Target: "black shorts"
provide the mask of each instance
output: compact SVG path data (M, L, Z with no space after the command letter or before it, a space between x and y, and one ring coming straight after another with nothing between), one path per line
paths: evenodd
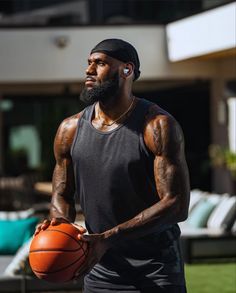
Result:
M110 293L114 292L131 293L156 293L160 292L175 293L186 293L184 270L184 266L181 255L178 238L176 239L167 238L168 233L164 232L165 239L162 239L161 234L152 234L136 240L123 246L115 247L109 250L103 257L99 263L94 266L90 273L85 276L84 281L84 293Z
M187 293L186 287L184 286L178 286L169 285L165 286L159 287L154 287L135 289L125 289L125 290L101 288L92 288L88 286L85 286L83 292L84 293Z

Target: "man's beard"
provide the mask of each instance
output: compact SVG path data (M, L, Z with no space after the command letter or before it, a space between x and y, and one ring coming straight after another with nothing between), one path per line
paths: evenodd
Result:
M117 72L111 79L106 81L99 85L95 85L94 87L89 90L85 87L82 91L80 95L80 100L86 104L86 105L90 105L98 101L99 101L104 104L105 104L112 99L115 98L118 92L119 88L119 75Z

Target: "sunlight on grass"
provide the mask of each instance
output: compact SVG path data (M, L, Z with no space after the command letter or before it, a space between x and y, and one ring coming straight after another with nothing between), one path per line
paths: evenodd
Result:
M186 278L188 293L236 293L236 263L231 263L227 264L194 264L185 266L186 274Z

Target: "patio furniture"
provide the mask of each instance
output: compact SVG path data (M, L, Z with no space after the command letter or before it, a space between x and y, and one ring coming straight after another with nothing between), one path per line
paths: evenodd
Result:
M185 263L190 263L207 259L212 260L225 258L226 259L236 259L236 196L231 196L227 194L222 195L206 193L199 190L192 190L189 209L189 217L186 221L179 224L181 229L181 236L180 240L183 256Z

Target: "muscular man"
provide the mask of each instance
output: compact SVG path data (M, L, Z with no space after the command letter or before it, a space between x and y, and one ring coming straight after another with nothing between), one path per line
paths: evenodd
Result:
M177 223L186 219L189 201L189 177L184 152L184 141L181 128L173 117L155 104L132 95L132 84L140 76L138 55L134 47L125 41L117 39L107 39L95 46L89 56L84 89L81 94L81 99L89 104L84 111L64 120L60 126L56 135L54 148L56 160L56 164L53 176L53 190L51 214L53 224L63 221L75 222L75 197L79 197L81 207L84 214L86 227L89 234L84 234L85 229L79 227L78 238L89 243L89 253L85 264L77 273L77 277L85 275L84 282L84 293L109 292L168 292L173 293L186 291L183 265L178 242L180 233ZM47 219L37 230L46 229L50 223Z

